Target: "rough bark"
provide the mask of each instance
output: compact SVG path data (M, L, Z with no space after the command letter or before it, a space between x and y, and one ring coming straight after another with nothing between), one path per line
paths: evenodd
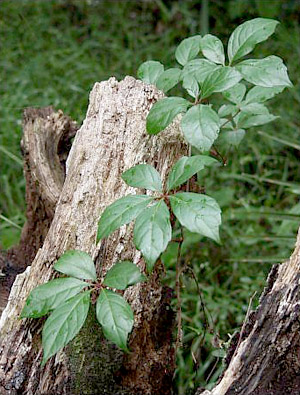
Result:
M162 94L154 88L127 76L124 81L118 82L113 78L106 82L96 83L91 93L89 107L85 121L77 133L67 161L66 179L61 192L50 229L31 266L23 273L18 275L11 291L8 304L1 317L0 326L1 341L0 346L0 393L11 394L103 394L150 394L171 393L171 384L174 367L174 355L171 341L173 322L173 315L169 307L170 298L168 290L160 286L161 268L157 265L149 281L142 286L138 285L127 290L125 295L135 311L135 325L130 340L131 353L125 356L101 336L100 328L95 322L93 308L91 310L88 322L80 334L65 351L58 353L41 369L41 329L43 320L19 320L18 316L30 291L37 285L50 279L54 275L52 266L62 253L69 249L81 249L92 255L95 261L98 273L102 275L118 260L131 259L145 271L145 265L140 253L135 250L132 241L132 226L124 226L110 237L96 245L97 220L104 208L118 198L134 191L121 180L120 176L123 171L136 164L146 162L155 166L163 177L178 158L187 152L186 144L182 140L177 121L157 138L146 135L145 124L146 116L151 106Z
M45 238L53 218L55 207L61 192L65 177L65 164L71 145L71 140L75 135L77 128L76 123L62 113L62 111L55 112L52 106L40 109L36 108L29 108L25 109L23 119L23 137L21 142L21 146L24 162L24 172L26 183L26 215L27 221L23 229L20 242L16 249L12 249L9 253L10 258L17 261L18 265L24 269L34 258L38 249L42 247Z
M20 243L6 252L0 252L0 267L2 274L0 278L0 315L7 302L10 289L16 275L24 270L33 260L39 248L41 248L48 231L54 215L54 210L61 191L65 176L65 162L71 146L71 138L75 135L77 128L76 124L68 117L64 115L61 111L55 112L52 106L40 109L34 108L25 108L23 120L23 137L21 145L24 163L24 172L26 183L26 222L22 230Z
M229 364L220 381L212 391L198 389L196 394L209 395L232 395L236 394L243 395L272 395L291 394L295 395L300 393L300 322L299 318L300 304L300 229L299 229L296 247L290 259L279 265L274 265L268 277L267 285L260 299L259 307L253 312L249 316L244 333L241 333L237 349L233 348L227 358Z

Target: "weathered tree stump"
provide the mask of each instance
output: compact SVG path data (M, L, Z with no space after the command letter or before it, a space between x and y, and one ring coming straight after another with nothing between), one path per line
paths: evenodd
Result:
M62 177L54 181L59 187L48 190L49 195L53 192L52 203L59 196L53 220L42 247L38 251L30 267L17 277L11 291L8 304L2 315L0 323L0 393L11 394L150 394L171 393L171 385L174 369L174 354L172 342L174 315L170 309L168 291L160 285L161 269L158 265L147 283L129 288L125 294L135 313L135 326L130 338L131 354L125 355L101 337L100 326L95 322L93 308L87 324L70 346L49 360L45 367L41 368L41 329L43 320L19 320L18 316L30 291L38 284L48 281L54 274L52 266L65 250L80 249L92 255L95 261L98 273L102 275L118 260L132 260L145 271L145 263L132 244L132 226L124 226L110 237L96 245L97 222L103 209L115 200L135 190L122 182L121 173L135 164L146 162L155 166L164 178L167 172L177 159L188 151L182 139L179 127L176 121L159 137L148 137L145 128L145 120L150 107L162 94L154 88L130 77L118 83L113 77L108 82L96 83L90 95L90 103L85 121L76 135L66 166L66 178L61 191ZM51 215L54 206L47 205L44 210Z
M300 280L300 229L299 229L296 247L290 259L279 265L274 265L269 274L266 287L260 299L260 303L256 311L251 313L246 323L245 330L238 341L238 347L231 349L228 358L228 366L217 386L211 391L199 389L195 394L208 395L284 395L296 395L300 393Z
M0 252L0 267L2 274L0 278L0 316L6 304L11 286L17 274L22 272L33 260L38 250L43 244L53 218L56 204L60 195L65 176L65 164L71 145L71 140L75 135L77 128L76 123L60 111L56 112L51 106L42 109L32 108L25 108L23 122L23 138L21 144L24 162L24 172L26 183L26 223L22 230L20 243L6 252Z

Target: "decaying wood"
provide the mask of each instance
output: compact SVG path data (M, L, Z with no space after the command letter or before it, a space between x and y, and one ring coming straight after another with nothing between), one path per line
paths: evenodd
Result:
M18 316L31 289L54 276L52 266L63 252L70 249L79 249L88 252L95 260L98 273L102 275L118 260L131 259L144 271L145 265L140 253L135 250L132 241L132 226L124 226L106 240L96 245L97 220L104 208L118 198L130 193L135 193L133 188L126 186L120 177L122 172L135 164L147 162L155 166L162 175L163 179L174 162L188 150L183 141L176 121L158 137L148 137L145 128L146 116L151 106L162 94L154 88L130 77L118 83L113 77L108 82L96 83L91 93L89 107L85 121L77 133L68 158L66 179L57 204L53 221L43 244L32 263L16 280L12 288L8 304L2 315L0 323L0 394L81 394L83 387L86 394L152 394L171 394L171 384L174 367L174 356L171 338L172 334L173 316L169 306L169 292L160 285L160 266L156 267L151 278L147 283L129 288L125 295L135 311L135 325L130 340L131 353L125 356L102 338L99 327L95 322L92 308L88 322L82 332L64 352L60 352L41 369L41 329L43 320L19 320ZM58 189L53 196L60 194Z
M0 315L7 302L9 291L16 275L24 270L33 260L39 248L41 248L48 231L54 215L54 210L61 191L65 176L65 163L70 147L71 138L75 135L77 128L75 123L60 111L55 112L52 106L40 109L34 108L25 108L23 122L23 137L21 145L24 162L24 172L26 183L26 222L22 230L20 243L6 252L0 252L0 268L3 275L0 279Z
M52 106L40 109L36 108L28 108L24 110L23 125L23 136L21 144L24 161L24 172L26 183L26 216L27 220L22 232L20 243L15 250L10 250L9 255L12 260L19 260L18 265L24 269L29 264L33 261L38 249L42 247L45 238L53 218L55 207L61 192L65 177L65 162L71 146L71 138L75 135L77 128L76 124L69 117L64 115L61 111L55 112Z
M300 228L295 250L290 259L282 264L273 266L268 278L266 287L260 299L259 307L249 317L246 328L238 348L231 353L232 357L228 366L222 378L216 387L211 391L204 391L198 390L196 394L209 395L283 395L295 395L300 393L300 282Z

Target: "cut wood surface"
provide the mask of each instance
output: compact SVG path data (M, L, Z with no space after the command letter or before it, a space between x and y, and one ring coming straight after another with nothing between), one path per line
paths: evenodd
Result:
M41 331L43 320L19 319L19 314L29 293L34 287L54 277L52 266L65 250L79 249L91 254L96 263L98 274L102 275L118 260L131 259L145 271L145 265L140 253L134 247L132 241L132 225L124 226L110 237L96 245L97 222L105 207L124 195L136 192L121 180L121 173L137 163L148 163L154 165L164 178L170 168L179 157L187 153L187 145L182 141L178 120L157 137L147 135L145 128L146 117L151 106L163 94L153 87L131 77L127 77L119 83L113 78L105 82L96 83L90 95L90 101L85 121L75 137L66 166L66 179L59 194L62 179L55 180L55 186L46 193L59 197L53 220L42 247L38 251L30 267L18 276L12 288L7 306L2 315L0 323L0 393L11 394L128 394L171 393L171 385L174 369L174 353L171 339L174 319L170 306L170 293L160 285L161 268L158 264L148 283L129 288L125 294L135 313L135 324L129 345L132 352L126 356L114 346L103 340L100 331L100 326L95 323L92 309L87 325L67 349L59 353L41 369Z

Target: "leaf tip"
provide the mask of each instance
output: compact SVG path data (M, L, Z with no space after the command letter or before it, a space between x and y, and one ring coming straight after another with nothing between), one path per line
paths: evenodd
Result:
M143 258L147 261L146 262L147 272L149 274L151 274L154 268L156 260L153 262L152 260L146 259L145 259L145 257Z
M222 241L218 233L214 238L214 241L221 246L222 245L223 245Z
M100 226L98 226L98 228L96 238L96 243L98 243L103 237L103 235L101 231Z
M127 354L130 354L131 352L131 351L127 345L128 337L127 340L125 344L119 345L120 349Z
M47 362L49 358L50 357L48 357L44 355L41 363L41 367L44 367Z

